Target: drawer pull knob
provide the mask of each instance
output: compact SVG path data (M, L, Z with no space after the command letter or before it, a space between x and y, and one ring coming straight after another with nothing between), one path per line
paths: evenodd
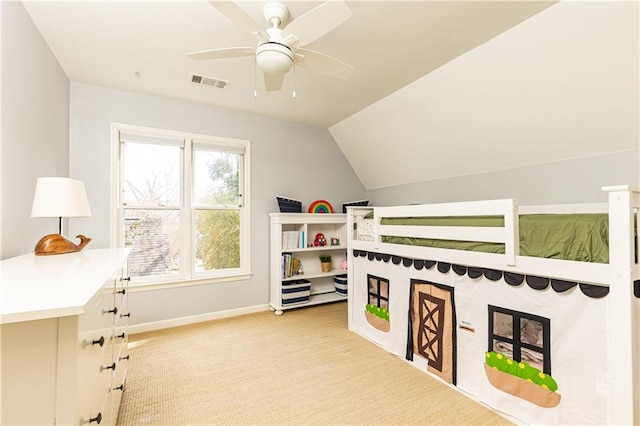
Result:
M116 336L117 338L124 339L126 335L124 332L122 333L121 334Z
M113 309L105 311L105 313L111 313L115 315L118 312L117 307L114 307Z
M119 357L119 361L125 360L129 360L129 355L125 355L127 356Z
M100 424L102 419L102 416L100 412L99 412L96 417L92 418L89 419L89 423L97 422L95 423Z
M110 369L115 370L116 366L116 364L115 362L110 365L105 367L103 366L100 367L100 372L105 371L103 370L108 370Z
M115 292L118 294L122 294L122 295L126 294L126 289L123 289Z
M120 314L121 319L123 317L130 317L130 312L126 314Z
M100 339L92 341L92 345L98 344L102 347L103 346L105 341L104 336L101 336Z
M126 276L128 277L123 277L122 276L121 281L130 281L131 277L130 279L130 276Z
M112 389L114 390L118 390L123 391L124 389L124 385L122 384L119 386Z

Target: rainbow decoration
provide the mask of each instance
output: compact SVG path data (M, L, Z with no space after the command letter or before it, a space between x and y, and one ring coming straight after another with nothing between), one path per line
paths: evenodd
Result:
M331 204L327 201L323 200L316 200L309 206L308 211L310 213L333 213L333 208Z

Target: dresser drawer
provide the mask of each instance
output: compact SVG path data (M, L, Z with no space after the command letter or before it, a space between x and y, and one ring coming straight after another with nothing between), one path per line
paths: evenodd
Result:
M109 312L112 308L111 297L107 289L102 292L88 312L80 316L78 322L78 328L79 332L78 337L78 356L82 363L88 365L96 365L98 361L102 356L112 340L113 325L113 313Z
M103 396L98 405L91 410L82 411L78 422L79 425L97 425L106 426L116 424L111 414L111 400L110 395L107 391Z
M126 376L129 364L128 352L125 349L118 358L116 369L115 373L114 373L111 387L112 413L114 421L117 420L118 411L123 394L126 388Z
M111 344L107 344L102 356L97 359L88 358L84 352L80 355L78 361L78 380L80 392L79 391L77 404L79 414L82 418L95 417L101 409L101 404L109 392L114 372L116 368L116 364L113 360L113 349ZM106 415L103 411L102 416Z
M123 301L127 298L128 289L129 277L125 275L121 275L115 279L114 288L115 302L117 306L121 305Z

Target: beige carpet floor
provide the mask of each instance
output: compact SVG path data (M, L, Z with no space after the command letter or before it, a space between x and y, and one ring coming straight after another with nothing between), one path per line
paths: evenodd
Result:
M118 419L118 425L450 425L510 425L509 421L375 345L347 330L347 303L334 303L325 305L286 311L282 316L264 312L130 336L130 362L126 386Z

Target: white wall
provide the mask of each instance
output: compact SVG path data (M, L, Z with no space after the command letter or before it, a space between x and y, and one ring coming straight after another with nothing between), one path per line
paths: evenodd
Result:
M1 219L2 238L0 242L0 258L7 258L33 251L36 243L44 235L58 231L57 219L31 219L30 215L36 181L39 176L68 176L69 94L69 81L30 18L21 2L0 1L1 17L1 54L2 58L1 79L2 90L1 97L2 124L1 135Z
M509 185L520 184L526 192L535 176L509 171L521 167L528 168L564 161L613 155L624 152L637 158L614 167L636 167L623 173L626 180L633 173L632 181L615 181L616 170L593 170L605 178L603 184L618 183L639 184L637 154L639 135L639 2L619 2L563 1L545 10L475 49L464 54L433 72L330 128L331 132L367 189L381 195L387 187L390 195L398 195L404 185L430 181L443 192L450 192L459 181L470 185L469 192L485 183L474 178L489 173L514 179ZM582 185L593 185L593 179L571 179L573 187L561 189L571 194L577 190L583 192ZM599 185L592 188L591 197L599 196ZM554 176L556 182L564 178L561 173Z
M341 202L360 199L364 196L364 189L327 130L251 114L149 96L135 94L78 83L71 83L70 142L70 171L72 176L84 180L93 214L92 218L72 220L69 226L71 234L82 233L93 238L89 248L107 247L109 243L110 145L110 126L113 122L251 140L251 171L252 267L254 275L251 280L131 293L132 324L138 324L267 304L269 284L269 212L278 212L275 195L284 195L299 199L307 206L316 199L325 199L341 210Z
M432 203L511 198L517 199L520 205L566 204L585 203L605 203L609 194L601 191L602 186L623 185L632 185L639 186L640 150L627 151L537 165L486 173L448 178L384 188L367 191L366 197L370 199L372 205L397 205L419 203Z

